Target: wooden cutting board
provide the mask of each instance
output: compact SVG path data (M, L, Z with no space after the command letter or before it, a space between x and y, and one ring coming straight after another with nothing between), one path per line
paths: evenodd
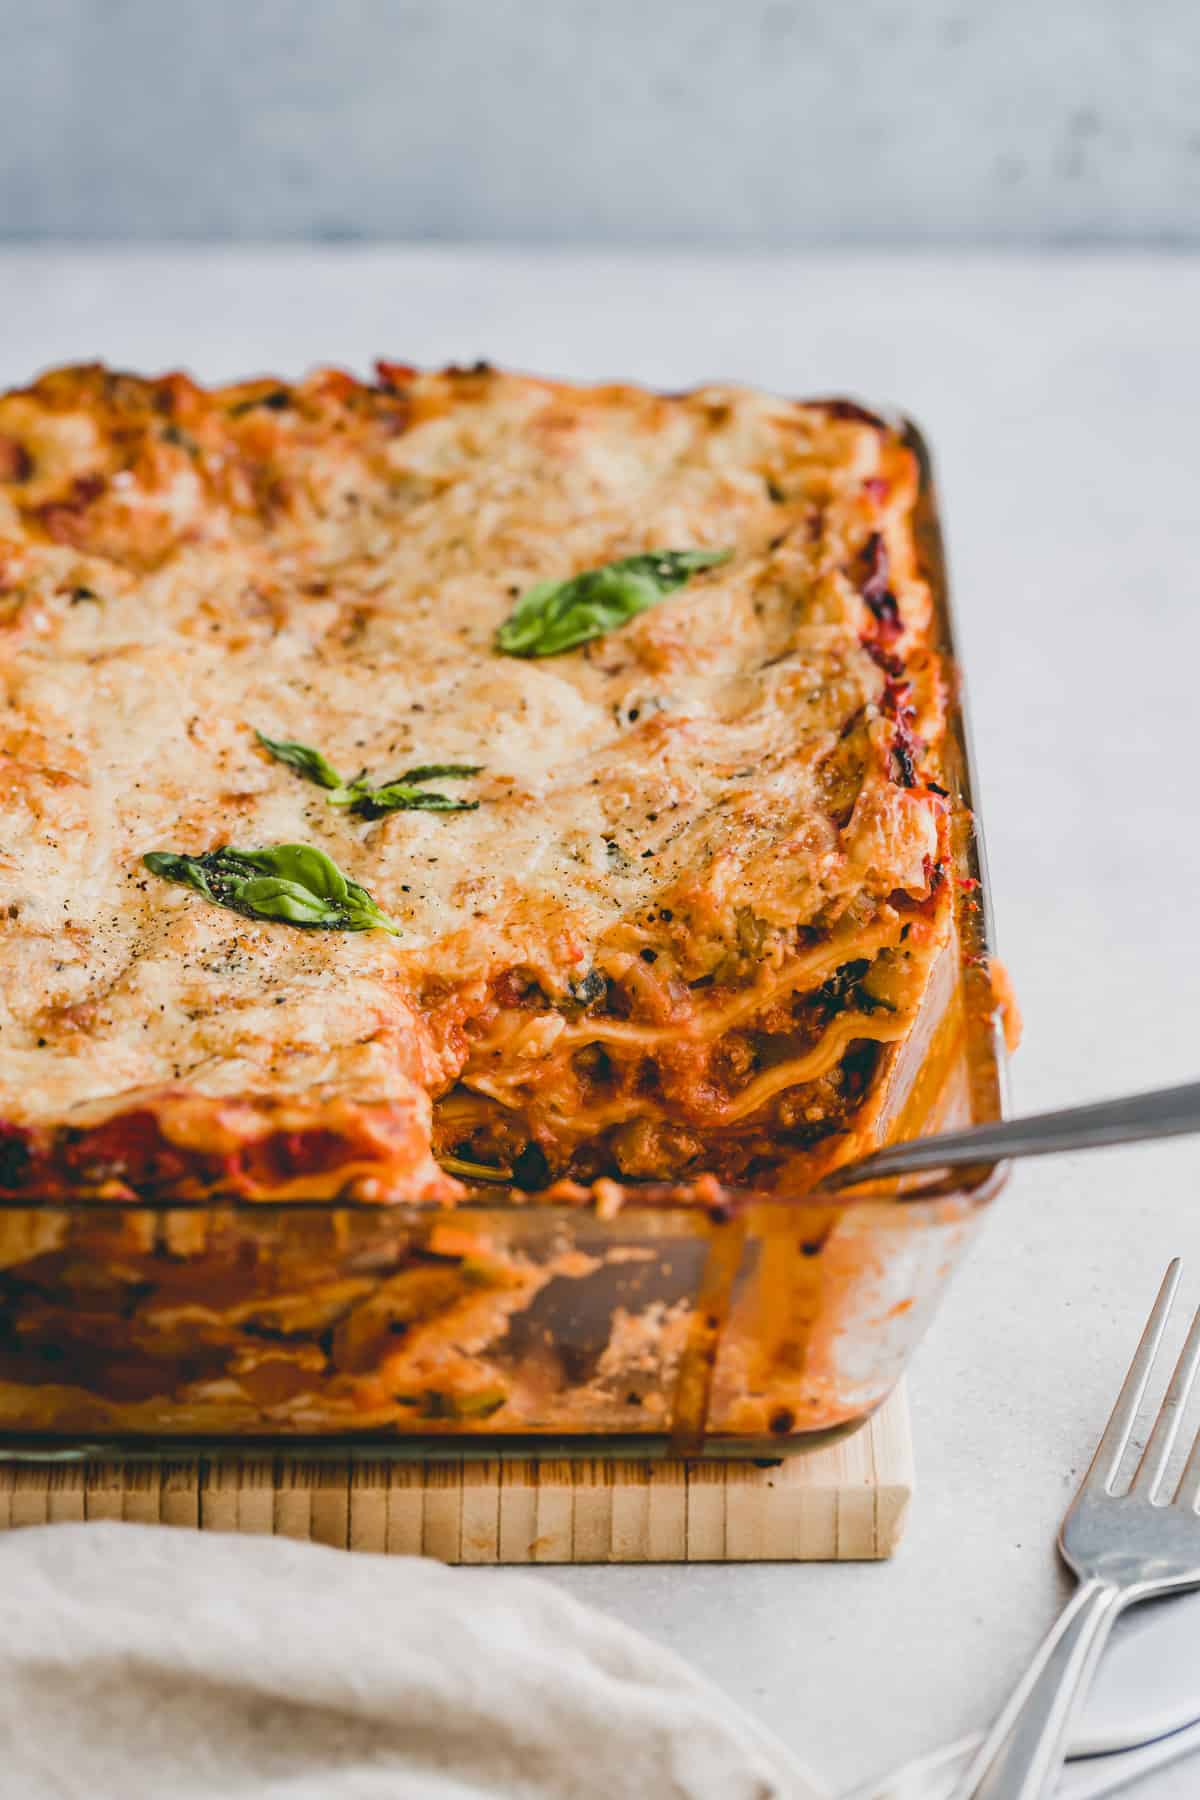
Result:
M0 1464L0 1528L66 1521L112 1519L290 1536L355 1550L432 1556L448 1563L482 1564L873 1560L892 1555L902 1534L914 1486L907 1400L902 1387L859 1431L825 1448L770 1464L566 1460L384 1462L215 1458L177 1463Z

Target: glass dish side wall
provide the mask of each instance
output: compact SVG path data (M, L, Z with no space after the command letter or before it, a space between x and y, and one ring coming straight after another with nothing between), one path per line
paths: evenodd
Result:
M525 1452L534 1443L561 1454L764 1454L811 1444L865 1417L894 1387L1004 1171L982 1169L955 1183L896 1186L852 1198L734 1195L714 1212L678 1195L641 1200L633 1187L617 1216L486 1190L455 1211L257 1203L170 1209L114 1204L0 1206L0 1455L128 1451L177 1456L185 1445L282 1446L406 1455ZM966 726L958 702L951 709L945 779L954 801L955 936L940 960L915 1032L886 1055L880 1141L1000 1116L1003 1062L988 968L990 939L986 876L975 822ZM906 428L923 470L917 534L951 670L956 668L934 491L923 440Z

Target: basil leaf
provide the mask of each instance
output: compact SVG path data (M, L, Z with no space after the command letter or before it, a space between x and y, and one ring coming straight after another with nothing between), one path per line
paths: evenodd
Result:
M615 630L688 581L694 572L726 563L734 553L730 548L717 551L685 550L656 551L625 558L558 582L540 582L525 592L496 634L495 645L501 653L526 657L556 655Z
M483 765L434 764L419 766L406 771L394 779L396 783L411 784L419 783L434 779L463 779L475 776L483 772Z
M348 890L348 881L336 864L326 853L312 846L297 844L286 844L259 851L226 853L239 856L249 869L259 871L262 875L280 878L299 884L319 898L338 903L344 900Z
M225 847L195 857L155 851L143 856L144 865L159 877L192 886L210 900L250 918L276 920L319 929L365 930L382 929L397 935L399 928L379 909L366 889L349 880L325 852L303 844L283 844L245 852Z
M330 804L346 807L360 816L373 819L398 810L466 811L478 809L479 801L463 801L413 784L435 778L465 779L481 773L482 765L422 765L378 786L371 785L362 774L330 797Z
M218 898L209 882L206 869L199 859L167 852L151 852L143 856L143 864L153 873L165 879L193 886L210 899L214 900ZM210 862L215 860L218 853L210 853Z
M272 876L255 876L245 882L238 895L240 905L254 917L283 919L291 923L320 926L326 922L330 903L299 883Z
M419 766L377 787L368 781L364 769L350 783L345 783L320 751L297 742L273 740L256 730L257 741L273 756L329 792L329 803L347 809L365 818L375 818L397 810L465 811L478 809L479 801L460 801L439 793L427 791L415 785L433 779L463 779L482 773L482 765L433 764Z
M356 792L351 790L353 796L348 803L351 811L362 817L373 819L397 810L429 810L443 812L454 812L478 809L480 802L459 800L450 796L397 781L384 784L377 788L364 788Z
M293 768L307 779L326 789L339 789L343 786L341 778L321 753L317 750L298 742L271 739L257 729L255 734L258 741L275 759Z

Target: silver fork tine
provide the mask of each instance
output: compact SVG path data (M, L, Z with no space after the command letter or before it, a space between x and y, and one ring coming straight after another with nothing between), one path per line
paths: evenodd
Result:
M1166 1324L1180 1276L1180 1258L1174 1258L1169 1266L1133 1360L1080 1491L1111 1490L1134 1426Z
M1195 1438L1173 1499L1173 1503L1194 1510L1200 1497L1200 1430Z
M1188 1398L1200 1364L1200 1309L1193 1320L1148 1441L1134 1476L1130 1491L1152 1499L1163 1475L1174 1445Z

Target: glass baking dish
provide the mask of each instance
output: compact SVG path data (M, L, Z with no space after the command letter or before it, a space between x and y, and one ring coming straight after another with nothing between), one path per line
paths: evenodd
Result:
M0 1204L0 1457L180 1456L207 1450L385 1455L779 1456L851 1428L880 1405L901 1376L946 1284L1006 1174L1001 1164L947 1179L884 1184L849 1197L722 1190L705 1180L683 1187L602 1184L589 1203L550 1202L491 1185L455 1208L243 1202L168 1207L110 1202ZM1001 1117L1005 1058L991 971L990 911L930 458L917 428L898 421L922 468L917 536L952 688L944 777L954 808L955 931L936 968L914 1033L885 1052L879 1142Z

